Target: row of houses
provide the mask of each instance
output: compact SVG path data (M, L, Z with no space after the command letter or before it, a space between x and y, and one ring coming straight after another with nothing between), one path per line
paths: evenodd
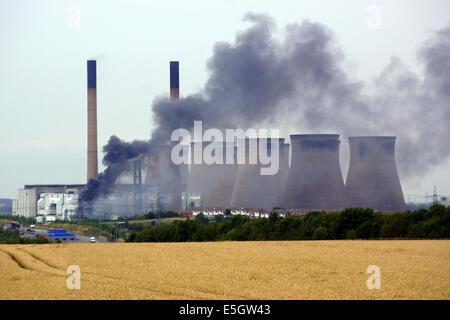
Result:
M251 218L267 218L274 212L278 214L278 216L283 217L291 215L304 215L311 210L301 209L277 209L271 210L255 208L233 208L235 207L227 208L200 207L196 208L191 208L180 213L183 217L194 218L198 215L201 214L206 217L210 218L223 215L231 214L232 216L237 215L247 216Z

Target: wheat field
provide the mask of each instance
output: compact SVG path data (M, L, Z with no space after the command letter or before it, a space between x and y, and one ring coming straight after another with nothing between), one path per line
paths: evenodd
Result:
M187 243L118 243L23 245L0 245L0 299L450 299L450 240L365 241L361 240L345 241L296 241ZM79 265L81 272L81 290L68 290L65 281L70 275L66 272L68 265ZM366 282L369 276L367 269L369 265L378 265L381 271L381 289L368 290Z

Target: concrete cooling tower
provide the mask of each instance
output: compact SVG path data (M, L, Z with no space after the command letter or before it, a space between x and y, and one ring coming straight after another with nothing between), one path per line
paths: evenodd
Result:
M283 207L287 209L328 210L338 210L346 206L344 184L339 162L339 145L340 147L339 135L335 134L306 134L302 135L291 135L292 157L284 199Z
M249 145L251 140L258 142L258 139L246 139L238 141L238 144L243 143L245 146L245 164L239 164L237 170L236 181L234 187L230 205L232 207L243 207L250 208L271 209L281 205L283 193L286 185L286 181L289 165L289 144L285 144L283 139L279 139L279 169L277 173L273 175L262 175L260 169L266 165L262 165L259 156L259 147L257 142L256 153L256 164L249 164ZM268 152L270 152L271 139L267 139Z
M373 136L369 137L349 137L350 155L350 160L349 169L346 181L346 188L349 199L350 206L367 207L371 208L375 210L390 212L395 211L402 211L406 209L401 186L396 166L395 155L395 145L396 137L386 136Z
M191 163L187 188L189 194L197 193L201 193L201 207L221 207L223 208L228 207L231 199L236 173L236 167L234 160L232 164L226 164L226 150L223 146L223 164L209 164L203 163L199 164L195 164L193 160L194 148L198 148L199 152L203 153L203 150L209 146L212 142L193 142L191 145ZM222 148L223 143L219 142L215 146Z
M163 194L168 194L169 209L172 210L177 211L181 210L181 204L180 175L179 167L174 164L171 160L171 145L151 145L148 153L146 157L146 170L144 182L145 184L155 186Z

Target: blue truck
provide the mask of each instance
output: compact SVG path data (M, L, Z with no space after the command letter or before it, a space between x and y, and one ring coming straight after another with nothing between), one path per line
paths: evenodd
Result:
M48 235L49 239L52 239L57 240L57 239L65 241L66 240L75 240L76 236L74 233L68 233L67 230L48 230Z

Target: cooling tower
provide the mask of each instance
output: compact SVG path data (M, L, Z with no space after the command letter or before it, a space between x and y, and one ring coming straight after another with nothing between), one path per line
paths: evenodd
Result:
M289 156L290 144L280 142L280 173L279 171L280 177L280 181L281 181L279 193L278 207L283 207L285 191L286 190L289 171Z
M189 172L188 165L186 164L181 164L177 166L179 170L180 180L180 188L181 192L186 192L187 190L187 185L189 176Z
M179 169L171 160L171 145L150 145L148 153L146 157L146 163L145 184L150 185L157 188L161 195L168 195L169 210L180 211L181 207L180 175Z
M187 187L188 193L201 193L201 199L202 207L207 207L224 208L229 206L235 181L236 171L236 165L233 156L233 164L226 164L226 151L225 144L221 142L214 143L208 142L193 142L191 145L191 164ZM197 148L203 155L203 151L209 146L219 148L223 148L222 160L223 164L206 164L203 158L203 163L199 164L195 164L193 160L194 148Z
M347 204L344 200L345 192L343 180L339 162L339 145L340 147L339 135L331 134L309 134L305 135L291 135L292 157L284 199L284 208L289 209L326 210L338 210L343 208Z
M269 209L281 206L282 198L286 183L288 169L289 149L289 144L285 144L283 139L279 139L279 165L278 172L273 175L261 175L261 167L267 167L267 165L262 165L259 156L259 139L247 139L241 140L237 143L245 145L245 164L239 164L237 170L236 181L233 190L230 207L237 207ZM255 156L256 163L252 165L249 161L250 154L248 150L252 140L257 143L256 150L257 154ZM271 139L267 139L267 147L269 153L270 151Z
M96 60L88 60L87 63L87 120L88 124L87 141L88 148L87 153L87 181L89 182L90 179L96 179L98 172L98 164L97 141L97 106L96 83Z
M179 62L177 61L170 61L170 96L171 100L175 100L179 99Z
M350 162L349 169L346 181L346 189L348 196L350 206L367 207L377 210L390 212L395 211L402 211L406 209L401 186L396 166L395 155L395 145L396 137L384 136L373 136L371 137L349 137L350 155Z

